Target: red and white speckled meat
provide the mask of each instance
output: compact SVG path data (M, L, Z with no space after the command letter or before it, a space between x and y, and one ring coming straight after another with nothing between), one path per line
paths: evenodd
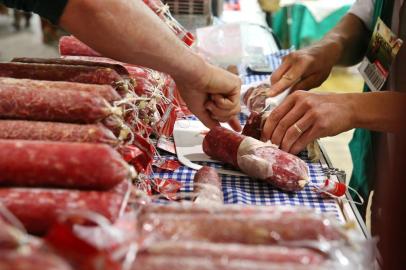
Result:
M106 217L111 221L115 221L118 217L125 203L125 196L119 193L111 191L107 192L69 190L59 189L20 188L0 188L0 202L10 210L23 224L29 233L40 235L46 233L49 228L60 218L64 216L67 212L82 211L93 211ZM79 223L80 220L74 220Z
M266 99L268 98L267 94L266 94L270 87L270 85L266 83L264 83L257 86L249 88L243 97L243 103L247 106L250 111L256 112L260 112L265 108L266 104Z
M0 270L7 270L11 269L16 270L68 270L72 269L70 265L59 257L53 255L49 252L38 250L20 249L22 250L2 250L0 253Z
M79 143L48 142L40 141L7 140L0 140L0 147L1 151L0 160L0 185L16 186L59 187L93 189L106 190L129 178L131 173L128 166L119 153L109 146L105 144Z
M100 56L100 54L95 51L85 44L83 43L73 36L62 36L59 42L59 50L61 55L73 55L92 56Z
M94 84L108 84L112 85L117 82L122 81L123 78L114 70L109 68L89 66L73 65L47 64L25 63L9 62L11 63L0 63L0 77L8 77L26 79L57 81L63 81L83 83Z
M81 91L68 90L60 91L56 91L48 89L43 89L39 91L33 88L21 88L8 87L6 88L0 88L0 118L35 120L44 121L52 121L78 123L94 123L104 119L113 113L110 106L106 100L99 96Z
M78 142L101 143L109 144L114 146L120 143L118 138L108 129L101 124L93 124L85 125L51 122L26 121L22 120L0 120L0 139L25 140L59 141L62 142Z
M200 204L206 205L207 204L211 205L214 204L223 204L224 200L222 191L221 180L218 174L215 169L211 167L204 166L197 171L194 177L193 181L194 187L193 192L197 194L197 196L194 202Z
M88 66L99 67L109 68L116 71L118 74L124 78L129 77L129 73L126 68L122 65L115 63L111 63L95 61L88 61L76 59L51 58L31 58L23 57L21 58L15 58L11 61L14 62L27 63L48 64L72 65Z
M255 245L264 245L281 243L289 241L294 241L317 240L323 239L330 240L344 240L343 236L339 229L335 226L327 219L315 213L311 214L298 212L292 213L275 212L273 215L265 214L260 214L248 216L243 213L239 214L183 214L147 213L139 217L139 225L143 239L145 239L146 245L163 241L201 241L217 243L237 243Z
M88 93L101 96L110 103L121 99L120 95L117 92L112 86L108 85L99 85L79 83L56 81L44 81L24 79L4 78L0 78L0 89L33 89L39 91L46 89L56 91L72 90L88 92Z
M297 191L302 189L309 181L308 171L306 163L298 157L285 152L268 143L264 143L253 138L244 136L230 130L220 127L215 127L207 134L203 142L203 149L206 154L213 158L232 165L240 169L248 175L252 177L264 180L285 191Z
M279 246L245 245L231 243L231 244L192 242L180 242L170 241L168 242L162 242L154 244L148 247L143 251L138 254L138 258L145 256L158 256L185 257L206 258L212 260L224 260L228 261L237 260L250 260L258 262L276 263L281 264L285 263L305 265L319 265L326 261L325 257L316 251L304 248L299 248Z

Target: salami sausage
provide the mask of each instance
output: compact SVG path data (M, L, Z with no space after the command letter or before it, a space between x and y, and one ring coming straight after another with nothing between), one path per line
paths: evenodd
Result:
M268 98L267 93L270 87L270 85L266 83L264 83L257 86L249 88L243 97L243 102L248 108L251 112L260 112L265 108L266 104L266 99Z
M24 79L44 80L51 81L63 81L83 83L94 84L108 84L113 85L118 82L123 81L123 78L114 70L109 68L89 66L73 65L47 64L25 63L9 62L11 63L0 63L0 77L8 77Z
M57 91L71 90L88 92L88 93L101 96L107 101L112 104L113 102L121 99L120 95L117 92L112 86L108 85L99 85L79 83L66 82L56 81L44 81L24 79L4 78L0 78L0 89L22 89L33 89L39 91L46 89Z
M298 157L285 152L279 149L274 145L262 142L253 138L242 135L222 127L215 127L206 135L203 144L203 149L206 154L213 158L230 164L240 169L251 177L261 179L272 184L282 190L291 192L303 189L309 181L308 170L306 163Z
M197 195L196 200L195 198L195 203L202 204L223 204L224 200L221 185L221 180L218 174L215 169L207 166L203 166L200 170L197 171L194 177L193 183L194 183L194 191Z
M259 140L261 138L261 134L263 119L261 114L257 112L253 111L248 118L242 132L243 135L251 137Z
M118 74L124 78L129 77L129 73L125 67L119 64L116 64L98 61L90 61L75 59L50 58L31 58L23 57L21 58L15 58L11 61L14 62L27 63L48 64L72 65L88 66L99 67L109 68L116 71Z
M119 153L109 146L104 144L52 142L15 140L0 140L0 147L1 151L0 160L0 185L19 186L50 187L60 187L86 189L93 189L106 190L129 178L131 173L129 167L121 157Z
M0 188L0 202L4 204L22 223L29 233L40 235L46 233L55 222L65 214L71 211L93 211L106 217L112 222L116 220L125 204L125 196L112 192L82 191L58 189L17 188Z
M56 91L48 89L43 89L40 91L30 88L26 89L22 87L8 87L0 90L0 118L36 120L43 121L54 121L76 123L94 123L106 118L112 114L112 109L106 100L98 96L86 92L70 90L60 91Z
M73 55L92 56L100 56L100 54L95 51L85 44L83 43L73 36L64 36L60 38L59 45L59 51L61 55Z
M305 248L299 248L279 246L244 245L238 244L232 244L189 242L169 241L171 242L161 242L150 246L140 253L139 256L160 256L183 257L188 257L205 258L215 260L250 260L258 262L299 264L304 265L319 265L326 261L325 257L316 251Z
M72 269L67 262L49 252L38 250L32 250L22 249L20 250L2 250L0 253L0 270L7 270L11 269L16 270L70 270Z
M63 123L53 122L23 121L25 120L0 120L0 139L23 140L36 140L49 141L72 142L104 143L115 146L119 144L119 141L115 135L108 129L100 124L94 125L83 125Z
M150 213L141 216L139 225L141 229L141 233L146 244L172 240L181 241L201 241L217 243L235 243L257 245L265 245L281 243L293 241L317 241L321 239L331 241L344 239L343 235L338 227L332 225L329 221L314 214L303 214L299 213L289 214L279 214L275 213L275 215L261 214L248 217L243 214L226 215L216 214L158 214Z

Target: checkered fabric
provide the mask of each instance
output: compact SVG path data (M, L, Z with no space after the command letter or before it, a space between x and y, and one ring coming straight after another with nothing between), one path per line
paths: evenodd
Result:
M280 205L303 206L309 207L325 213L329 213L336 216L339 221L344 221L337 201L333 199L324 198L314 191L314 186L322 186L326 177L322 170L328 166L323 161L316 163L311 163L308 159L306 153L301 153L300 157L305 160L309 168L310 176L310 184L301 191L296 193L285 193L268 184L263 181L245 177L226 175L221 175L225 204L273 205ZM158 169L155 173L156 177L176 179L182 182L183 186L181 191L188 192L193 191L193 178L196 170L183 166L174 172L163 171ZM287 53L286 51L283 53L279 53L268 57L274 59L269 63L280 63L281 57ZM244 82L251 82L263 79L261 76L253 75L248 75ZM202 164L215 167L220 167L221 165L217 163L202 163ZM243 124L245 121L245 117L241 113L240 119ZM175 159L175 156L162 156L168 159ZM196 119L191 116L191 120Z

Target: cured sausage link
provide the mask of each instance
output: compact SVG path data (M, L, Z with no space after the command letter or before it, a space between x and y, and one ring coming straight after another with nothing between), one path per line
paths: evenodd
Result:
M67 90L63 91L56 91L48 89L43 89L40 91L31 88L15 87L7 87L5 88L0 88L0 118L33 120L46 121L52 121L76 123L95 123L111 115L112 111L107 101L99 96L80 91Z
M36 140L49 141L72 142L104 143L116 146L119 142L118 138L108 129L101 124L95 125L83 125L63 123L53 122L23 121L25 120L0 120L0 139L23 140Z
M1 151L0 160L0 185L15 186L57 187L106 190L129 178L131 172L128 166L119 153L109 146L105 144L77 143L48 142L42 141L6 140L0 140L0 147Z
M94 84L108 84L112 85L117 82L124 80L115 70L109 68L89 66L73 65L47 64L25 63L9 62L11 63L0 63L0 77L8 77L24 79L44 80L51 81L63 81L83 83Z
M24 79L4 78L0 78L0 89L22 89L31 89L39 91L46 89L56 91L63 91L68 90L83 91L91 94L98 95L102 97L111 104L115 101L117 101L121 99L120 95L117 92L112 86L108 85L99 85L80 83L67 82L57 81L45 81Z
M70 55L77 56L75 55L88 56L102 56L97 52L95 51L85 44L73 36L64 36L60 38L59 45L59 51L61 55Z
M12 212L23 224L29 233L41 235L47 232L54 223L66 213L72 211L91 211L102 215L113 222L119 217L120 210L125 202L122 195L112 192L80 191L75 190L24 188L0 188L0 202Z
M206 135L203 144L203 149L205 153L211 157L232 165L240 169L251 177L264 180L285 191L291 192L303 189L309 181L308 170L306 163L296 156L290 154L279 149L274 145L262 142L253 138L242 135L222 127L215 127Z
M224 201L221 184L221 180L218 174L214 168L206 166L204 166L196 172L193 182L194 186L194 191L197 195L196 200L195 198L195 203L202 204L223 204Z
M301 248L278 246L244 245L232 243L228 244L202 242L186 242L170 241L168 242L161 242L148 247L138 255L143 256L159 256L209 258L215 260L249 260L265 262L298 264L309 265L319 265L327 259L317 251L305 248Z
M158 214L150 213L142 216L139 225L146 243L157 243L160 241L201 241L217 243L235 243L255 245L264 245L275 244L292 241L317 241L321 239L325 239L331 241L344 239L339 229L327 220L314 214L303 214L299 213L283 214L271 216L266 214L262 214L248 217L243 214L226 215L216 214Z
M125 67L121 65L111 63L94 61L90 61L74 59L52 58L33 58L23 57L21 58L16 58L12 59L12 62L28 63L47 64L73 65L87 66L100 67L109 68L116 71L118 74L124 77L129 77L129 73Z

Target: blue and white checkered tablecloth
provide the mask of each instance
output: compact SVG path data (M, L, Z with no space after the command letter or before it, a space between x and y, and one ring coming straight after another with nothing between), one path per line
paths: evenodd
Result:
M323 198L313 190L313 186L319 186L323 184L326 177L322 170L328 166L322 162L313 163L308 160L306 153L302 153L301 158L306 161L309 168L310 176L310 184L301 191L296 193L285 193L262 181L246 177L226 175L221 175L225 204L274 205L280 205L303 206L309 207L325 213L329 213L336 216L338 220L344 222L341 210L335 199ZM183 166L174 172L158 170L154 173L156 177L175 179L181 181L183 185L181 191L185 192L189 192L193 190L193 178L196 171L185 166ZM282 52L268 56L270 62L276 67L280 64L281 58L290 51L280 51ZM247 75L244 81L248 83L264 79L267 76L259 75ZM217 167L222 166L217 163L203 163L201 164ZM168 155L162 157L170 159L174 159L177 157ZM245 123L245 118L241 113L241 122Z

